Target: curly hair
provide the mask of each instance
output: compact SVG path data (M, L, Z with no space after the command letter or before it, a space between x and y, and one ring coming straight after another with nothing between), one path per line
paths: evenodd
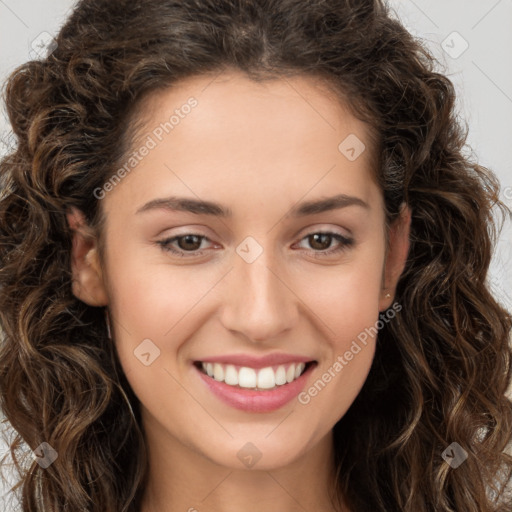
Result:
M493 172L463 154L467 133L455 114L455 90L449 79L438 71L432 54L396 20L383 0L81 0L60 31L55 51L44 59L27 62L12 73L5 87L5 103L18 146L0 162L0 322L3 338L0 350L0 406L16 433L9 450L21 477L16 485L24 512L48 511L137 512L147 479L147 460L138 402L129 386L107 332L104 308L88 306L73 295L71 265L72 232L65 217L71 206L82 210L94 236L101 238L104 215L93 191L105 183L128 153L142 99L187 77L231 69L241 70L256 81L299 75L319 76L378 136L378 182L384 196L386 220L392 223L404 201L412 210L409 256L395 295L402 307L395 320L380 328L374 361L367 380L351 407L334 427L337 488L352 510L378 512L492 512L512 510L506 488L512 473L512 457L506 453L512 437L512 405L505 393L512 379L510 337L512 316L492 295L486 275L499 231L497 212L510 216L510 211L499 199L499 183ZM33 450L45 440L58 451L58 459L43 472L22 448L23 442ZM442 452L455 441L469 453L466 462L455 470L442 459Z

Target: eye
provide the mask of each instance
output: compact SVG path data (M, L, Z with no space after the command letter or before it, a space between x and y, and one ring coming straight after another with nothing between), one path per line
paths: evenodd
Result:
M203 254L203 251L198 250L201 246L203 240L208 240L207 236L190 233L189 234L181 235L156 242L165 250L181 257L188 257L187 253L191 253L190 256L198 256ZM172 245L177 243L178 247L177 249Z
M344 251L354 244L354 240L350 238L335 232L325 231L311 233L302 238L301 242L307 240L316 257L317 256L323 257ZM164 250L180 257L194 257L203 256L205 247L201 251L202 241L210 241L206 236L192 233L186 233L156 242ZM338 243L332 247L333 241Z
M346 250L349 247L353 246L355 240L335 232L323 231L307 234L301 241L306 240L314 250L315 256L319 256L321 257L326 256ZM331 244L334 241L338 242L333 248Z

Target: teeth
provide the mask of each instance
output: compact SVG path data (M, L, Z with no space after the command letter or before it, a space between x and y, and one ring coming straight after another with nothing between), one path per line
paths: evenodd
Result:
M260 369L258 373L257 380L257 387L261 389L269 389L275 387L276 383L275 374L271 367L265 367L267 368Z
M209 376L220 382L224 382L229 385L252 389L271 389L291 382L298 378L304 371L305 367L305 363L294 363L287 365L280 365L276 368L270 367L266 367L258 370L248 367L236 367L230 364L226 365L219 363L206 363L202 362L202 370Z
M250 368L246 367L242 367L239 371L238 383L240 387L247 388L252 388L256 387L257 378L255 369Z
M232 365L227 365L225 375L225 383L234 386L238 385L238 373L234 366Z
M213 367L213 376L215 380L220 381L224 381L224 370L221 364L215 363Z
M280 365L277 369L275 376L275 381L276 385L282 385L286 383L286 372L284 366Z

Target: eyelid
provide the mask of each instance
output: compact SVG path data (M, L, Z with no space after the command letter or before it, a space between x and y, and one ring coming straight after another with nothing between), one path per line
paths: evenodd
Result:
M342 227L338 225L334 226L333 224L324 223L320 223L316 222L318 223L313 223L305 227L298 233L297 237L302 238L307 235L321 232L326 232L338 234L346 238L353 238L354 236L351 230L346 227Z

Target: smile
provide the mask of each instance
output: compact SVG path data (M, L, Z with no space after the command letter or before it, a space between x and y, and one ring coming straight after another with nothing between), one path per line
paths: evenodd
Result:
M280 409L299 395L317 364L317 362L308 358L283 354L279 355L274 354L263 357L255 357L239 355L213 357L206 360L196 360L193 365L208 390L216 397L229 406L250 413L267 413Z
M205 374L219 382L223 382L230 386L258 390L270 390L275 388L292 382L300 377L304 372L307 364L303 362L292 363L285 365L269 366L259 369L243 366L236 366L232 364L228 364L205 362L201 362L201 369Z

